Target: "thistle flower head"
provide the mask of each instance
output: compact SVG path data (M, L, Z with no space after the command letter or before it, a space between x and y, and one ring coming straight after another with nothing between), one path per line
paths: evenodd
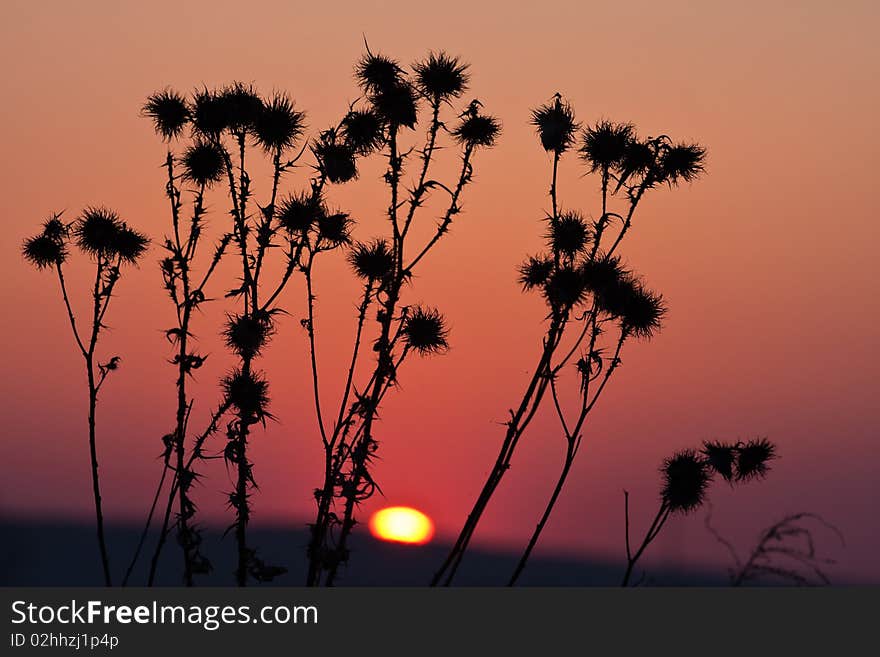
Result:
M394 264L394 257L388 242L383 239L376 239L369 243L357 243L348 255L348 259L356 274L360 278L371 281L382 280L392 271Z
M419 306L411 310L404 319L402 334L408 346L418 351L423 355L445 352L448 348L448 331L444 318L438 310Z
M321 199L310 193L296 193L289 195L279 203L277 211L278 220L289 234L306 233L323 213Z
M197 140L194 144L188 147L182 156L183 174L183 179L194 183L200 186L210 187L221 179L225 171L225 157L221 147L217 142Z
M661 494L663 500L672 512L688 513L701 506L705 499L705 494L711 475L705 462L699 458L693 450L684 450L665 460L661 470L663 477L663 486Z
M574 112L570 104L562 100L561 94L557 94L551 103L545 104L532 111L531 123L535 126L543 148L547 151L551 151L559 155L566 151L574 141L575 134L580 124L576 122Z
M246 372L236 368L221 381L226 400L235 408L242 417L252 421L260 421L268 417L267 407L269 402L268 391L268 382L262 374L253 372Z
M223 334L227 345L233 352L244 358L252 358L258 355L269 339L274 331L271 316L265 312L249 315L228 315Z
M662 320L667 311L663 296L653 292L645 287L641 281L626 278L620 290L621 296L621 302L620 315L621 327L625 334L644 339L650 339L661 327Z
M603 256L584 262L581 269L585 284L588 290L592 292L600 309L613 314L615 310L619 311L622 304L618 301L619 291L623 280L630 276L629 272L624 268L619 257L607 257Z
M60 219L61 213L54 215L43 222L43 228L42 235L58 241L63 241L67 239L69 235L69 226Z
M351 242L350 234L352 222L348 214L341 212L323 213L317 217L317 227L319 240L326 246L334 248Z
M660 163L660 177L670 185L675 185L682 181L691 182L700 176L704 170L706 150L703 146L693 143L679 143L664 149Z
M132 264L145 252L149 240L142 234L129 228L119 217L117 213L104 207L92 207L84 210L81 216L75 223L73 229L75 240L80 249L90 255L109 259L117 257Z
M144 234L128 227L124 222L116 238L115 245L115 251L117 256L123 261L134 265L145 252L150 240Z
M303 133L305 126L305 113L294 109L294 105L290 98L284 93L275 93L269 101L261 104L253 123L253 132L256 140L267 152L284 151L294 146Z
M769 469L769 462L777 457L775 445L765 438L751 440L738 447L736 465L737 474L736 478L740 481L764 477Z
M467 112L458 125L454 127L451 134L461 144L476 147L490 147L494 146L497 138L501 131L501 124L495 117L481 114L477 111Z
M544 295L553 308L570 308L584 300L587 290L581 268L568 265L563 265L551 272L544 286Z
M413 69L416 75L416 83L419 90L425 97L435 102L439 102L453 98L459 98L467 88L469 80L468 65L461 62L459 58L451 56L442 51L438 53L430 52L427 58L414 64Z
M370 94L370 100L375 111L381 118L391 126L413 129L417 121L417 96L414 88L407 80L402 79L392 85Z
M705 458L706 462L710 468L720 475L727 481L731 481L734 475L733 470L734 464L737 454L737 449L735 446L715 441L706 441L703 445L702 454Z
M553 270L553 259L548 256L530 256L519 268L519 281L522 285L524 290L530 290L536 287L545 285Z
M319 171L323 174L330 183L339 184L344 183L356 178L358 174L355 153L351 145L340 140L332 129L324 132L312 146L312 150L318 162Z
M569 211L561 214L556 221L551 223L550 230L548 237L549 244L553 251L571 257L584 250L589 243L591 238L590 230L584 218L577 211Z
M143 114L153 121L155 131L162 136L163 140L168 141L179 136L190 119L190 113L185 97L175 91L167 89L149 96L142 109Z
M264 107L263 101L252 85L236 82L222 89L219 95L219 99L225 110L228 128L234 132L252 131Z
M369 51L359 60L355 67L355 76L362 89L369 94L374 94L393 87L401 78L402 69L396 61L381 54L374 55Z
M634 137L634 128L632 124L622 123L617 124L606 120L602 120L587 128L582 135L582 144L580 148L581 157L590 167L591 172L615 169L622 161L626 152L627 146Z
M625 149L624 154L617 167L620 173L622 181L633 176L644 176L650 171L654 170L656 162L656 153L655 149L650 142L640 140L633 138L628 141Z
M64 262L68 254L65 240L67 231L59 233L51 222L55 221L64 226L59 220L52 218L44 224L44 231L40 234L26 239L22 246L22 254L25 259L39 269L50 267Z
M204 88L194 94L191 109L192 122L196 132L209 139L216 139L226 129L230 126L230 119L227 104L219 93Z
M344 118L342 122L342 132L346 144L356 153L363 156L368 155L381 147L385 143L384 125L379 116L373 110L352 110Z

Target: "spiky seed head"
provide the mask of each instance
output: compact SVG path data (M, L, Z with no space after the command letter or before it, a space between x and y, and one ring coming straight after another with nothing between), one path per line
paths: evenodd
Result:
M581 269L586 288L593 294L600 309L613 314L620 312L620 303L618 299L621 282L631 274L622 265L620 258L602 256L584 262Z
M62 241L66 240L69 236L69 226L60 219L61 214L59 213L51 217L43 222L43 229L42 234L52 239Z
M368 51L358 62L355 67L355 76L362 89L370 95L384 91L394 86L401 79L402 69L396 61L381 54L374 55Z
M291 194L281 200L278 206L277 215L280 223L290 235L307 232L323 213L321 199L313 194L304 192Z
M453 98L459 98L467 88L469 82L468 65L462 62L458 57L450 56L442 51L438 53L432 52L424 59L412 65L416 75L416 83L419 90L426 98L435 102L444 101Z
M711 474L707 465L693 450L684 450L665 460L661 469L663 484L661 495L663 500L672 512L688 513L701 506L705 499L706 489L711 478Z
M402 79L395 84L374 93L369 97L376 113L391 126L413 129L417 121L417 97L414 88L408 81Z
M633 138L627 144L623 157L617 167L622 179L626 179L635 176L644 176L650 171L655 170L656 160L656 151L649 142Z
M318 168L330 183L339 184L344 183L356 178L358 174L355 152L349 144L339 140L336 134L332 131L326 131L311 148L318 162Z
M568 309L583 301L587 291L582 273L579 267L563 265L551 272L544 286L544 294L551 307L555 308Z
M221 380L226 399L238 412L242 417L252 421L260 421L268 416L267 408L269 403L268 388L268 382L261 373L253 372L245 372L237 368Z
M765 438L751 440L738 447L738 451L736 463L736 477L739 482L755 478L763 478L769 470L769 461L777 458L775 445Z
M376 239L369 243L358 242L348 255L348 259L356 274L360 278L371 281L382 280L392 271L394 264L394 257L388 242L383 239Z
M261 110L257 113L254 123L253 130L256 140L267 152L284 151L293 147L302 135L305 128L305 114L295 109L292 101L285 93L275 93L268 102L261 104Z
M346 144L356 153L363 156L370 154L381 147L385 143L384 125L379 116L373 110L352 110L344 118L342 122L342 133Z
M227 345L232 351L243 358L252 358L258 355L273 333L274 329L271 317L267 312L250 315L228 315L223 334Z
M679 143L664 149L660 163L660 178L672 186L678 184L682 181L691 182L697 178L703 173L705 165L706 150L703 146L693 143Z
M404 321L402 332L404 338L408 346L425 355L445 352L448 348L448 330L443 316L437 309L418 306L410 310Z
M468 113L452 131L453 137L461 144L476 147L491 147L495 145L497 138L501 131L501 124L495 117L476 113Z
M225 156L220 145L213 141L207 141L197 140L194 144L188 147L181 158L183 167L183 179L201 186L210 187L215 183L220 181L225 172Z
M184 96L173 90L167 89L149 96L142 109L142 113L152 120L156 132L162 136L163 140L168 141L179 136L190 119L190 111Z
M104 207L91 207L85 209L80 217L73 226L73 232L77 246L89 255L111 257L115 254L116 243L123 224L116 212Z
M703 445L702 453L709 467L717 473L721 475L726 481L732 481L734 475L733 470L734 464L737 454L737 448L733 445L728 444L715 441L706 441Z
M568 211L561 214L555 222L551 222L548 237L550 247L556 252L571 257L584 250L591 240L591 234L586 222L580 213L573 211Z
M615 123L605 120L600 120L595 125L587 127L582 136L582 144L579 150L582 158L590 168L591 172L602 170L613 170L620 165L626 152L627 146L634 137L634 125L626 123Z
M215 139L231 125L228 105L219 93L206 89L194 93L191 109L192 122L196 132L209 139Z
M574 111L569 103L562 100L561 96L558 94L551 103L545 104L532 111L531 123L535 126L543 148L547 151L551 151L560 154L566 151L574 141L576 132L580 125L575 119Z
M621 290L621 328L627 334L643 339L650 339L661 329L663 316L668 312L662 295L647 289L641 281L632 279L624 282Z
M531 290L537 287L545 285L549 278L553 270L554 263L552 258L548 256L530 256L519 268L519 281L524 290Z
M122 261L131 264L135 264L145 252L149 244L149 239L142 233L130 228L123 222L120 230L115 239L115 253Z
M39 269L50 267L63 263L67 256L67 249L65 244L62 240L53 238L49 235L43 233L33 237L27 238L22 245L22 254L25 259Z
M252 131L264 107L264 103L252 85L236 82L221 90L219 97L225 108L228 123L227 127L234 132Z
M318 217L317 222L318 235L323 245L333 248L350 243L350 234L352 222L348 214L341 212L323 213Z

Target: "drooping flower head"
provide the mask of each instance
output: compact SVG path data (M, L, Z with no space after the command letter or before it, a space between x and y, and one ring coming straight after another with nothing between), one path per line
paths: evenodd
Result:
M333 213L322 213L317 220L317 224L318 236L322 247L327 248L335 248L351 242L350 234L352 225L352 221L347 213L341 212L335 212Z
M735 460L737 456L737 448L733 445L728 444L715 441L708 441L703 444L702 453L707 463L715 472L719 474L727 481L732 481L734 474L733 469Z
M679 143L663 149L660 164L660 172L659 177L665 182L672 186L679 184L681 181L690 182L696 179L703 173L705 164L706 150L703 146L693 143Z
M565 264L559 267L551 272L544 286L544 294L551 307L561 309L568 309L584 301L587 291L584 278L580 267Z

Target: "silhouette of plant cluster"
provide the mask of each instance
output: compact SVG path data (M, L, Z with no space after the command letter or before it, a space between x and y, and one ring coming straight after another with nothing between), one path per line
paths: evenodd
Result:
M745 442L725 443L716 441L704 442L701 450L685 449L664 460L660 470L662 481L659 508L639 547L633 551L630 540L629 493L624 490L625 510L625 541L627 565L621 586L628 586L635 567L645 551L656 538L672 514L687 515L700 508L707 502L707 489L717 474L730 485L736 485L756 479L764 479L769 469L769 462L777 457L775 445L766 439L760 438Z
M651 339L659 329L667 308L661 295L649 289L642 279L625 266L617 252L646 193L663 185L670 187L697 179L704 169L705 149L696 143L676 142L665 136L641 138L631 124L601 121L582 129L573 108L559 93L551 101L533 110L531 118L542 148L551 156L550 209L545 218L547 251L528 258L520 268L520 282L525 291L540 293L547 308L547 325L539 358L520 401L509 412L505 435L498 456L450 553L432 580L432 585L451 584L472 537L492 497L509 467L517 446L548 392L564 437L564 463L543 514L509 581L512 586L518 579L549 518L580 447L584 424L615 370L620 366L622 346L631 339ZM602 210L593 221L577 209L564 207L559 199L558 170L562 157L576 148L587 174L598 175ZM564 410L563 374L574 371L578 402L574 412Z
M75 342L86 366L88 397L88 439L98 542L104 580L107 586L112 585L110 561L104 529L96 434L96 416L98 395L107 377L119 368L122 357L115 355L101 363L96 354L100 336L107 327L104 322L115 289L122 275L124 265L135 265L146 251L149 241L145 235L130 227L114 211L104 207L88 207L72 223L62 221L62 213L55 214L44 222L40 233L25 240L21 250L24 258L40 270L54 269ZM94 283L91 289L91 314L87 328L78 323L64 274L64 268L71 256L71 244L94 265Z
M308 585L333 584L348 555L347 542L356 522L356 508L378 490L371 469L379 444L375 426L380 406L388 391L397 386L401 366L410 354L428 355L442 353L448 348L446 320L436 308L403 304L402 296L417 266L441 240L462 208L462 194L473 178L473 161L478 150L493 146L500 132L500 122L483 112L478 100L471 101L452 121L443 115L468 91L469 67L457 57L431 52L407 71L394 59L367 51L354 70L363 95L343 121L340 130L323 132L316 151L317 160L338 179L357 175L354 165L330 164L342 138L349 146L345 155L379 153L388 161L384 179L388 195L387 217L391 235L353 244L347 259L363 286L350 364L332 426L325 424L316 357L313 279L313 256L310 252L302 268L305 277L309 315L305 323L309 337L316 414L324 451L324 477L315 491L316 515L310 529ZM374 365L365 385L354 387L354 376L364 338L367 311L375 307ZM414 244L413 229L432 195L442 196L442 212L430 238ZM459 170L454 180L443 182L434 172L437 152L445 140L458 150ZM421 127L425 135L423 145L405 146L403 142ZM411 166L416 180L409 188L402 181Z
M787 515L762 531L755 546L744 562L731 543L717 532L711 524L711 514L707 513L705 521L706 528L729 552L735 565L729 571L731 586L741 586L768 581L799 586L823 586L831 583L825 568L836 563L832 559L820 556L815 535L815 529L826 529L835 535L843 546L845 542L841 531L818 514L806 512L800 512Z

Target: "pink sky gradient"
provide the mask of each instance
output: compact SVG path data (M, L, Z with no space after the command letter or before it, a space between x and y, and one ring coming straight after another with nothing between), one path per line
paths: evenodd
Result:
M336 120L358 93L351 72L367 35L371 46L409 63L434 48L460 54L472 64L472 92L505 126L499 147L477 156L476 179L451 233L423 266L408 299L438 306L452 323L450 354L407 363L400 390L383 407L377 477L387 497L372 499L365 510L399 504L417 507L434 518L439 538L455 536L498 449L507 408L516 403L539 351L544 307L516 285L516 265L540 248L550 164L528 124L529 109L563 92L584 122L605 118L636 123L642 132L697 140L709 147L708 175L690 186L649 196L623 249L626 260L666 296L671 309L665 329L651 344L632 345L590 422L576 469L542 541L540 552L623 554L623 488L630 490L636 528L645 526L657 507L659 462L673 451L709 439L771 438L782 456L767 479L732 491L717 483L712 492L714 524L746 552L758 530L790 511L818 512L843 530L846 549L824 534L820 545L836 558L838 579L880 581L877 459L878 325L876 174L880 102L877 4L868 2L616 3L444 3L433 11L418 3L326 3L256 2L244 22L230 2L38 3L12 0L0 7L0 53L5 64L0 123L3 235L0 283L6 308L0 339L6 347L2 382L5 422L0 514L91 518L84 375L52 276L28 268L19 256L20 243L52 211L105 203L157 240L169 224L163 188L164 147L138 112L147 94L170 85L183 91L240 80L292 93L314 131ZM173 426L174 374L162 330L171 326L171 307L162 293L155 247L140 268L126 273L108 319L112 328L101 353L123 355L123 367L107 384L99 410L99 444L106 511L111 518L140 522L159 474L160 437ZM298 280L285 294L289 313L263 362L272 383L274 423L252 442L256 478L255 523L308 521L321 458L309 389L303 287ZM529 537L562 458L562 438L549 407L538 417L476 536L476 543L520 547ZM354 323L357 286L340 255L326 257L317 275L319 352L328 406L338 393ZM355 184L331 191L330 200L360 220L356 235L363 240L385 231L381 160L373 158ZM653 557L725 564L726 554L706 532L702 514L672 521ZM216 380L231 364L216 334L224 306L218 303L196 323L201 348L212 355L198 375L196 421L217 401ZM564 205L597 214L596 184L570 155L563 163L559 189ZM197 498L207 518L222 524L226 475L217 461ZM70 285L86 295L86 271L73 267ZM287 189L303 186L303 175L294 174Z

